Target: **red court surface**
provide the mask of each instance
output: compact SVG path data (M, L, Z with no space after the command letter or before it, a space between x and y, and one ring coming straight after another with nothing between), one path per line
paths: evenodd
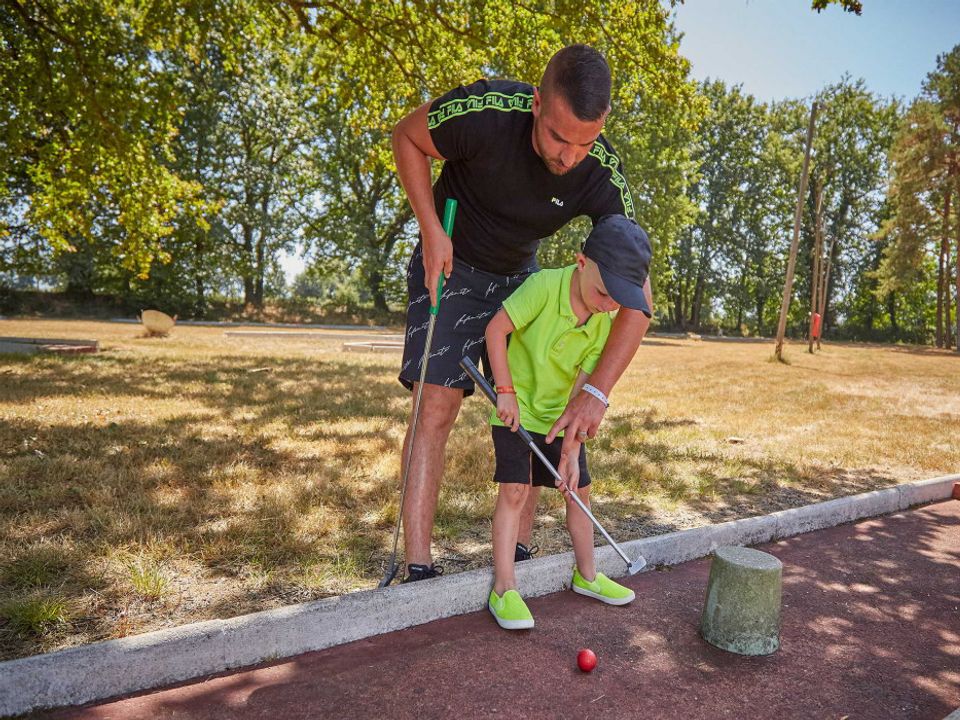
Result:
M49 717L82 719L178 718L295 719L306 718L745 718L870 718L912 718L940 720L960 705L960 501L951 500L906 512L799 536L759 547L781 559L784 565L782 648L770 657L741 657L711 647L697 635L710 562L708 558L626 579L638 594L634 604L614 608L567 591L530 600L537 625L535 630L515 633L500 630L486 611L436 622L254 668L94 706L58 712ZM591 647L599 657L598 668L589 676L576 669L576 653L579 647Z

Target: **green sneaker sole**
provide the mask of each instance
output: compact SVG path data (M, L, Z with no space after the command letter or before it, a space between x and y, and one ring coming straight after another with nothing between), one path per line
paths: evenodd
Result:
M497 624L505 630L528 630L533 627L533 617L519 618L504 618L499 616L493 604L492 599L487 602L487 607Z
M611 598L580 587L576 585L572 585L573 591L579 594L599 600L607 604L619 606L627 604L631 602L635 599L635 594L632 590L629 595L621 598Z
M515 620L503 619L498 616L493 607L492 604L488 603L488 608L496 621L500 627L509 630L517 630L530 629L534 627L535 623L533 619Z

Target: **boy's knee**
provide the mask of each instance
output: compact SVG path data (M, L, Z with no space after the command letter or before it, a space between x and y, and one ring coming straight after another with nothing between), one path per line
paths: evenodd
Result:
M519 483L500 483L499 495L512 507L521 508L525 503L530 491L530 485Z
M581 487L576 490L578 496L582 502L589 505L590 493L590 485ZM575 505L574 501L568 493L563 495L567 505Z

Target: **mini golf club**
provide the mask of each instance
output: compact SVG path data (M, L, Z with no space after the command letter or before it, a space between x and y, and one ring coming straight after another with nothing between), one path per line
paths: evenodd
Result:
M628 574L632 575L643 569L647 564L645 559L641 554L636 560L631 561L598 521L591 511L583 502L575 492L570 492L561 484L563 490L589 518L609 544L623 560L627 565ZM496 406L497 398L494 391L473 362L468 358L462 358L460 365L491 402ZM517 431L523 440L551 473L555 479L562 482L561 476L551 463L543 454L527 431L521 425Z
M410 464L418 423L421 397L429 360L435 324L440 305L444 282L444 275L441 271L438 281L436 305L431 305L430 315L423 356L421 362L421 372L414 405L412 426L402 476L401 491L392 551L388 565L378 587L382 588L388 586L397 574L396 554ZM448 237L452 236L454 219L457 207L457 200L447 197L443 219L443 228Z

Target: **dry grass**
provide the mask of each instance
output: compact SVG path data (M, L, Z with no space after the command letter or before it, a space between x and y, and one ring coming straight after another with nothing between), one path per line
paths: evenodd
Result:
M251 341L225 337L221 329L177 327L169 338L143 338L137 326L90 322L0 321L0 335L100 338L104 352L77 358L0 356L0 659L372 587L381 576L396 516L399 451L410 397L395 380L398 356L342 353L343 338ZM615 391L611 411L590 451L598 514L615 537L626 539L783 508L960 470L960 357L928 349L833 345L810 357L798 344L789 348L790 366L769 362L771 344L649 339ZM486 403L476 398L467 401L449 444L447 478L437 517L436 555L449 572L490 564L489 527L494 495ZM557 493L544 494L534 540L548 553L568 549Z

